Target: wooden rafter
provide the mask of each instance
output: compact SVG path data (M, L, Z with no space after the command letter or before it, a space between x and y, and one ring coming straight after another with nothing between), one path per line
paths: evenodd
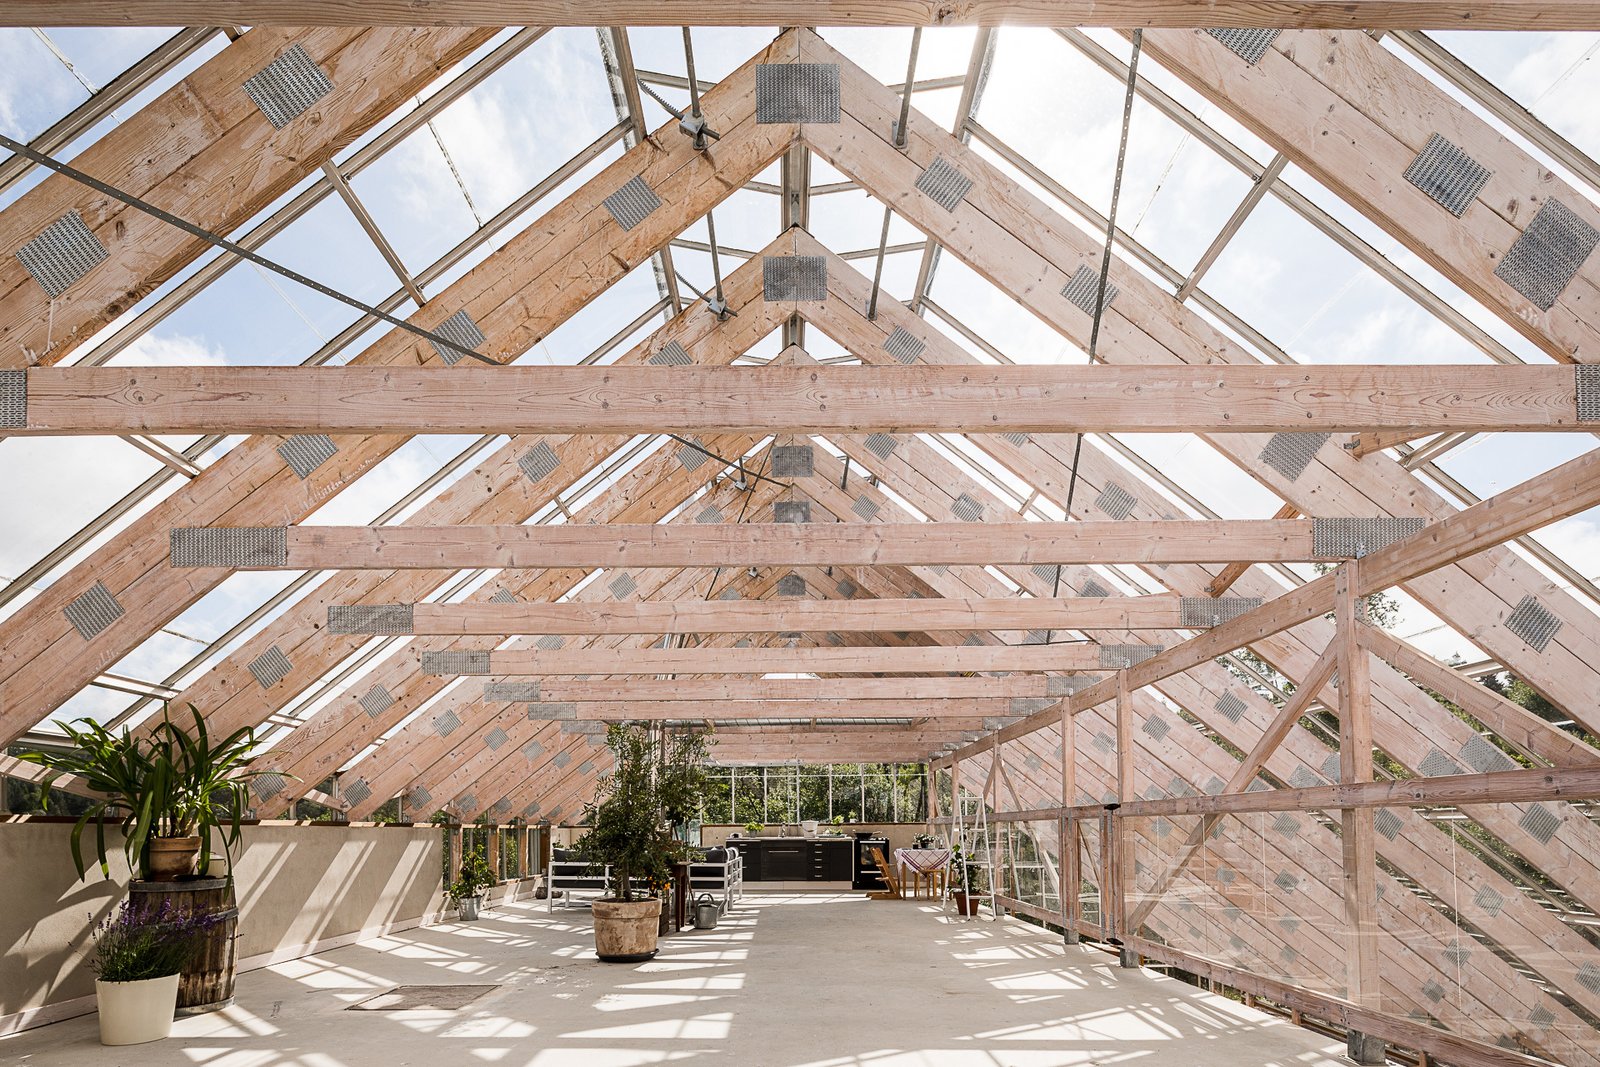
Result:
M73 157L73 166L216 233L232 232L487 40L493 31L385 29L306 30L254 28ZM0 256L0 368L56 364L142 297L211 247L203 241L60 175L50 175L0 213L0 248L15 250L73 211L105 252L105 259L53 298L14 255ZM292 46L299 48L336 88L279 131L240 87Z

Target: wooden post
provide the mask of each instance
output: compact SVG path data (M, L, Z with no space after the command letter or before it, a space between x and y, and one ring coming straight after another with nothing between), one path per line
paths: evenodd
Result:
M1078 944L1080 939L1078 926L1081 910L1080 835L1078 818L1064 817L1061 824L1061 901L1065 944ZM1075 768L1076 761L1075 719L1064 704L1061 713L1061 802L1063 807L1072 806L1076 796Z
M1381 985L1378 939L1374 807L1341 809L1343 884L1347 945L1347 998L1364 1008L1378 1009ZM1335 605L1336 633L1340 648L1339 702L1340 720L1340 779L1343 784L1373 781L1373 749L1369 661L1358 630L1362 615L1357 561L1342 564L1335 573ZM1356 1064L1377 1065L1386 1061L1384 1040L1352 1029L1348 1032L1348 1054Z
M504 873L501 868L501 830L499 826L495 825L488 828L488 839L486 845L486 858L490 869L497 881L502 880Z
M1117 793L1119 806L1135 799L1131 691L1129 685L1127 668L1116 672ZM1115 927L1119 937L1125 939L1133 933L1126 927L1129 914L1128 893L1133 885L1134 875L1132 839L1125 826L1125 818L1113 813L1109 825L1115 838L1114 849L1116 866L1114 907L1115 911ZM1138 954L1124 945L1119 951L1119 962L1122 967L1130 968L1139 966Z
M998 825L986 816L985 820L988 831L991 864L990 879L991 908L997 921L1003 913L999 900L1002 889ZM989 804L990 814L999 810L998 798L1000 771L1002 755L1000 738L997 733L994 740L992 763L985 802Z

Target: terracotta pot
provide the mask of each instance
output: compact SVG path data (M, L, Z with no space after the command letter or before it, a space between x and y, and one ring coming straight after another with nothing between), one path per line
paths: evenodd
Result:
M970 894L960 891L954 891L951 895L959 915L966 917L976 916L979 912L979 906L983 896L979 894Z
M130 982L96 981L101 1044L110 1046L137 1044L163 1039L169 1036L173 1023L180 975L175 974L166 977Z
M201 846L201 839L197 836L176 838L151 837L148 842L148 881L174 881L194 874Z
M596 951L600 960L608 962L637 962L653 958L657 951L658 931L662 902L658 897L630 902L597 899L592 906Z

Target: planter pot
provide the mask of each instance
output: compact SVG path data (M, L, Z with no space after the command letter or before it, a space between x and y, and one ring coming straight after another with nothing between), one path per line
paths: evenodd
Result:
M976 916L979 912L979 906L983 896L979 894L970 894L956 890L951 895L959 915L966 917Z
M96 981L101 1044L110 1046L138 1044L164 1039L169 1036L173 1022L178 991L179 975L174 975L141 981L125 982Z
M482 896L475 895L462 898L457 902L458 918L462 921L476 921L480 918L481 908L483 900Z
M150 881L174 881L194 874L202 840L197 836L179 838L167 838L151 837L148 842L148 872Z
M640 962L654 957L657 951L658 933L662 902L659 897L631 902L599 899L592 904L596 952L600 960L608 962Z

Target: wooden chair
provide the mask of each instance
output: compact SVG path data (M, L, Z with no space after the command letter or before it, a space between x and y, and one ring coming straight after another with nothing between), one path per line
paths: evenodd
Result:
M867 893L870 899L904 899L900 883L889 861L885 856L882 848L874 846L870 851L871 858L879 870L887 890L882 892L874 891Z

